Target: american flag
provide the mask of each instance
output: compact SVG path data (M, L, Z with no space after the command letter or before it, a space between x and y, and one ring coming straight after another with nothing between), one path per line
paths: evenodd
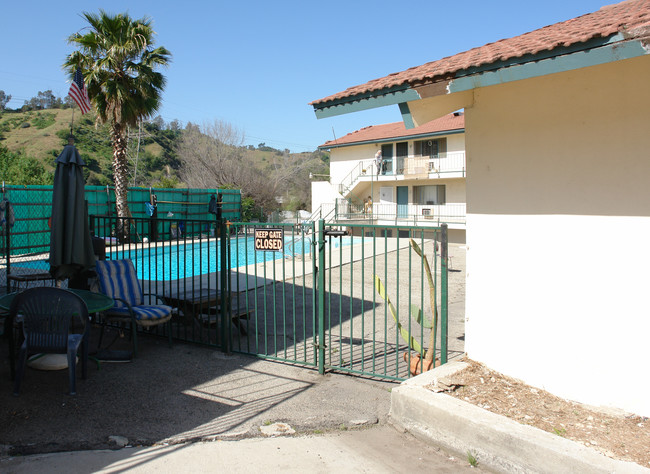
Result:
M91 110L91 105L83 79L83 76L80 68L77 68L68 94L75 102L79 107L83 115Z

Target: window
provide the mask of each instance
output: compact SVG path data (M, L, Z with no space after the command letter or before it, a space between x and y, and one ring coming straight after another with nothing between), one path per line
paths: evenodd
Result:
M444 157L447 151L447 140L444 136L443 138L429 140L417 141L414 143L415 147L415 155L428 156L433 158Z
M385 144L381 146L381 148L383 161L383 165L382 174L393 174L393 144Z
M414 203L421 205L440 205L446 203L446 185L426 185L424 186L413 186Z
M392 159L393 155L393 144L385 144L381 146L382 156L384 160L388 159Z
M408 142L400 142L396 144L396 155L397 161L396 170L395 170L397 174L403 174L405 165L404 162L405 158L408 157Z

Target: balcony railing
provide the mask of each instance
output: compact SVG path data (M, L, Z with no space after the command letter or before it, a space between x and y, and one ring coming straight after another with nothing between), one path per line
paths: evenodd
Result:
M323 219L327 222L331 222L334 218L336 207L336 203L322 203L318 208L313 211L309 219L311 221L315 221Z
M438 176L454 174L466 177L466 159L464 151L442 153L434 156L397 157L386 159L384 174L378 173L373 159L359 161L337 186L339 194L345 196L353 189L359 179L365 176L374 179L383 180L388 176L395 178L402 176L406 178L419 178L423 179L430 178L433 173Z
M340 199L334 204L322 205L327 206L333 221L356 220L360 219L385 222L389 221L397 223L411 223L435 225L442 223L464 225L466 221L466 203L452 203L431 205L382 203L372 205L372 212L364 211L364 206L350 203L344 199ZM333 214L330 206L334 207Z
M464 151L443 153L431 157L427 156L401 157L396 158L396 166L395 171L397 175L404 175L404 177L425 175L424 177L432 173L442 174L453 173L460 173L465 176L466 163Z
M338 190L340 194L344 195L348 193L354 186L359 177L367 175L369 176L375 173L374 165L371 159L364 161L359 161L348 174L346 177L344 177L338 185Z

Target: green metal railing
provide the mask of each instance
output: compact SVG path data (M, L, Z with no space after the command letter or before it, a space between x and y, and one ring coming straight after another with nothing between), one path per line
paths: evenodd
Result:
M283 225L285 246L276 259L252 265L247 261L231 271L231 280L241 286L231 286L232 299L245 318L237 321L240 331L231 330L231 350L266 358L317 367L321 373L331 370L401 381L410 376L410 363L419 361L421 371L431 337L431 331L435 331L431 352L440 364L447 362L447 253L446 226L435 229L403 226L350 225L346 229L326 228L324 220L305 226ZM426 253L431 269L435 290L431 299L425 264L411 244L411 239ZM421 308L420 320L432 320L432 304L437 308L436 324L431 328L418 324L411 315L413 306ZM244 224L235 224L230 235L231 242L253 233L255 228ZM384 289L383 297L378 290L377 277ZM295 242L303 243L297 253Z
M316 349L313 343L316 339L315 328L316 314L314 277L317 273L314 255L314 222L302 225L282 224L255 225L240 223L233 224L229 233L231 258L230 283L230 297L235 309L232 313L231 342L230 346L233 351L253 354L259 357L316 367L317 361ZM282 230L284 240L282 251L263 251L234 255L235 250L241 248L245 243L249 245L255 231L270 228Z
M330 370L391 380L403 380L424 367L427 352L441 363L447 362L447 227L391 226L354 224L344 227L327 227L324 220L300 224L253 224L212 220L186 219L183 233L173 232L176 218L131 218L132 235L143 235L155 224L159 230L156 240L135 239L118 243L109 231L120 224L116 216L91 216L91 230L107 243L107 259L134 259L138 276L146 293L154 293L174 308L172 335L176 340L213 346L225 352L239 352L259 357L317 368L321 374ZM255 250L256 231L280 231L282 244L270 250ZM166 336L165 328L155 327L147 332ZM435 291L429 291L429 274ZM427 256L427 263L419 255L420 250Z
M330 237L326 245L326 304L325 325L327 329L325 366L339 371L397 380L401 380L411 375L409 370L411 362L423 359L429 345L431 331L435 331L432 352L441 364L447 361L446 333L447 321L447 290L446 269L441 266L442 258L433 250L437 246L446 249L446 230L438 229L433 231L415 227L351 225L347 228L359 236L360 242L347 249L341 245L335 246L337 237ZM416 253L410 243L411 239L428 255L435 287L433 303L430 301L424 262ZM431 304L436 305L438 316L436 325L430 328L416 322L412 308L420 307L420 319L431 320L433 314Z

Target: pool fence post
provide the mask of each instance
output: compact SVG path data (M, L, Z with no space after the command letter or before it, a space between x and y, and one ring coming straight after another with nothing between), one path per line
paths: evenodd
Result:
M229 310L229 297L227 285L227 279L229 275L227 252L229 235L227 233L227 227L222 218L217 221L219 228L220 256L220 301L221 325L221 332L222 352L230 353L228 332L229 328L228 323L229 318L228 314Z
M444 222L441 227L441 279L440 283L441 289L441 342L440 346L441 350L441 364L447 363L448 355L448 281L448 225Z
M318 230L317 234L318 244L318 265L316 269L317 273L317 313L318 335L317 347L318 349L318 370L322 376L325 372L324 366L325 354L325 325L324 321L325 307L325 242L324 238L325 230L325 221L321 218L318 222Z

